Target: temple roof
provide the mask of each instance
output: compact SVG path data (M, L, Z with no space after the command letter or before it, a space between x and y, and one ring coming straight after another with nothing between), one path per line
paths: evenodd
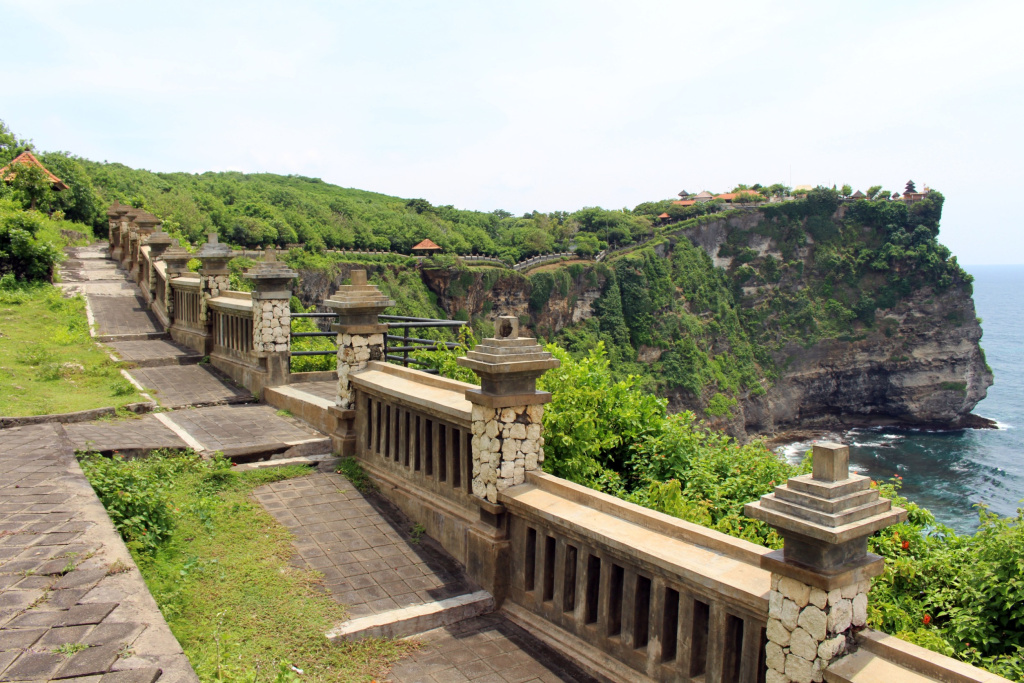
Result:
M16 164L25 164L37 166L46 174L56 190L65 190L69 187L60 179L46 168L31 152L25 151L19 155L7 165L0 169L0 179L7 181L16 174L12 167Z
M419 243L412 248L412 250L440 250L443 248L438 245L429 239L424 239Z

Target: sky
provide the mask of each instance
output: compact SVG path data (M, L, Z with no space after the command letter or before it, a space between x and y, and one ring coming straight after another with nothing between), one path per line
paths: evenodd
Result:
M106 2L102 0L1 0L0 120L39 147L156 171L247 171L315 176L335 184L477 210L542 211L630 207L685 191L728 191L738 183L882 186L900 192L909 178L946 195L941 238L964 264L1024 263L1022 209L1013 199L1024 185L1024 52L1018 39L1024 3L1004 1L857 2L526 1L501 3L472 1L286 2Z

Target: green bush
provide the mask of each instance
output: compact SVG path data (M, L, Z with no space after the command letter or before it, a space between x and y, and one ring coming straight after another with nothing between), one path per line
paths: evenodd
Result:
M175 523L167 494L165 473L146 466L142 460L127 461L118 456L111 458L96 454L80 455L80 463L85 474L105 507L112 522L131 549L147 552L153 552L160 543L169 537ZM191 453L181 456L181 462L172 464L172 469L179 466L192 467L199 457Z
M55 242L43 238L42 233L51 221L38 212L21 210L13 202L0 200L0 276L11 274L14 278L24 281L51 281L54 268L61 258L61 250Z

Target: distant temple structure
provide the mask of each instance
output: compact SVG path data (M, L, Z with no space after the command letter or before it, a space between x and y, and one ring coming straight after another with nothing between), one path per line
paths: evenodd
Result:
M411 248L413 253L417 255L426 256L443 252L441 247L429 239L425 239Z
M69 188L64 182L50 171L29 151L25 151L19 155L8 164L0 169L0 179L6 182L10 182L16 175L16 171L13 167L17 164L21 164L35 166L41 169L51 182L52 188L57 191L65 190Z

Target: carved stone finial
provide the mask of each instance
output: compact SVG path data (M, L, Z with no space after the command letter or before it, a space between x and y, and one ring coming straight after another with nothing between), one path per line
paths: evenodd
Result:
M745 514L772 525L784 539L784 549L761 557L762 567L829 591L836 587L880 574L884 566L880 557L867 552L867 538L876 531L906 520L906 510L892 507L890 499L880 498L878 491L871 488L869 477L849 473L849 447L833 443L821 443L813 447L812 474L794 477L771 493L745 506Z
M560 362L544 349L532 338L519 336L519 320L514 316L501 316L496 326L495 337L483 340L476 348L457 360L459 365L473 370L481 379L481 389L467 391L467 399L475 401L478 394L493 396L527 395L536 393L535 380L546 371L559 366Z
M814 445L812 458L813 468L812 478L816 480L831 482L843 481L849 478L849 447L839 444L827 442Z

